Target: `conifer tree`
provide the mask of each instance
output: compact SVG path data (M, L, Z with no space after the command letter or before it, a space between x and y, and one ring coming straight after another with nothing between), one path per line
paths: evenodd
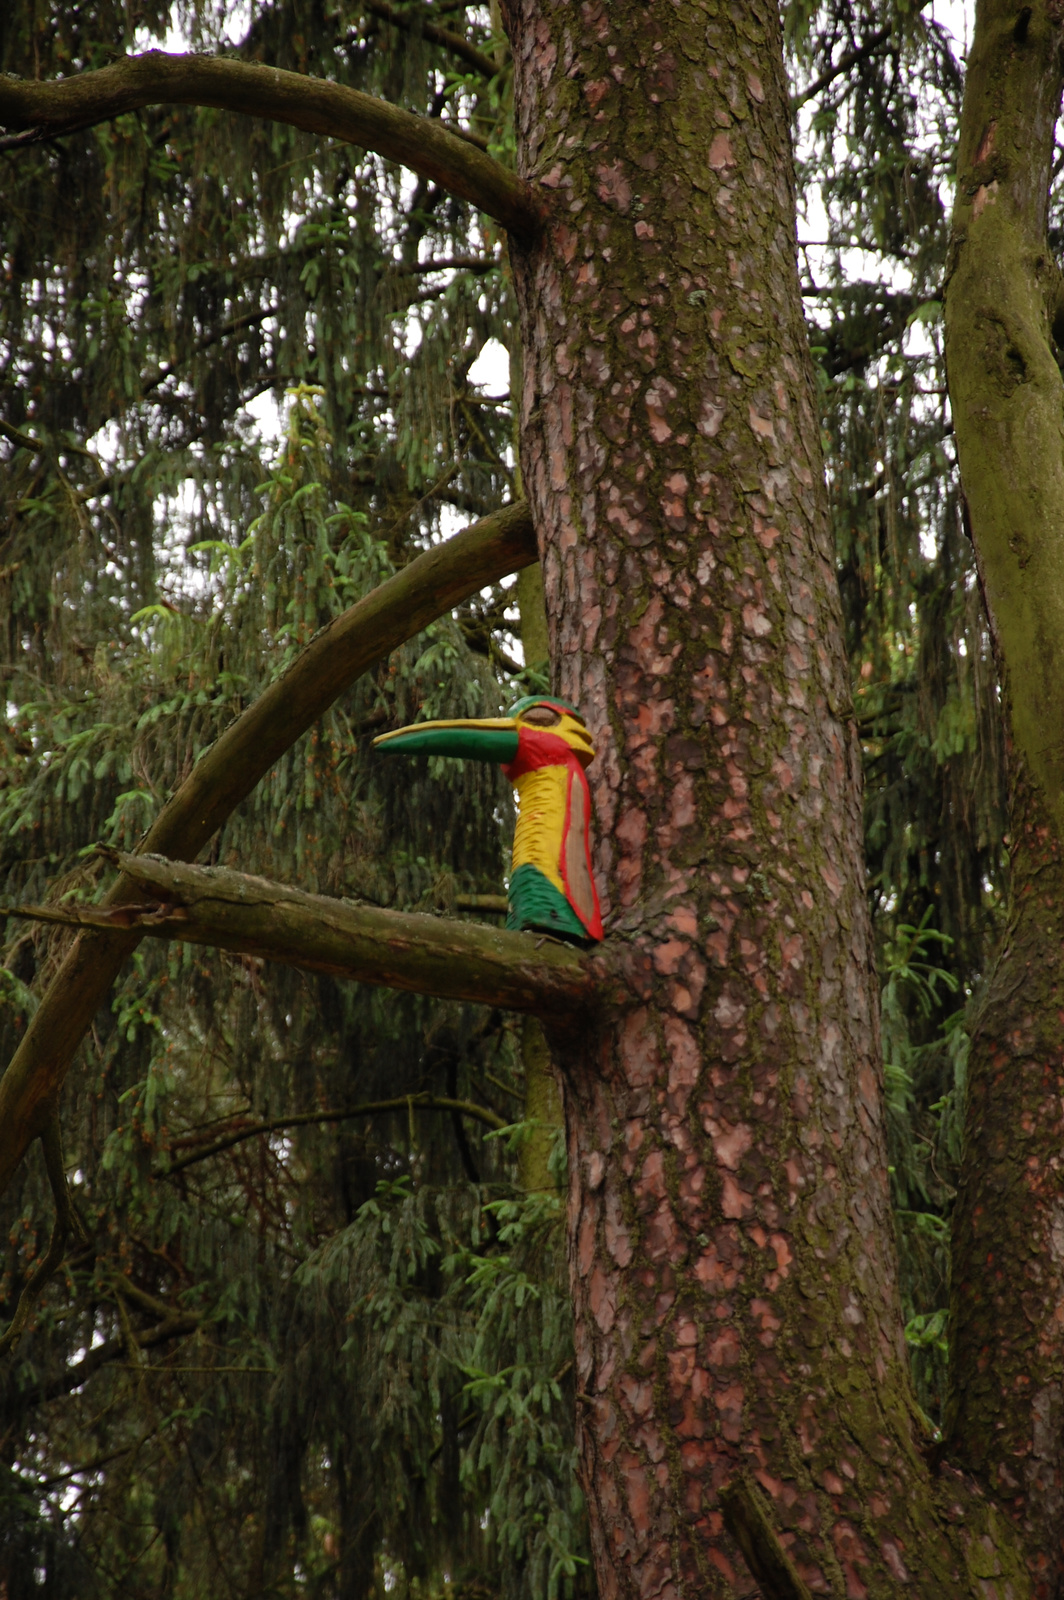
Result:
M5 1441L8 1590L366 1594L387 1587L580 1594L592 1581L570 1456L573 1412L601 1592L1050 1594L1057 1575L1051 1449L1019 1492L1006 1467L1053 1414L1051 1339L1034 1407L1001 1390L966 1411L956 1397L1026 1293L954 1291L953 1409L936 1444L903 1355L907 1329L919 1398L937 1418L943 1381L944 1229L959 1169L963 1242L986 1201L957 1144L972 992L1002 918L1003 732L947 415L936 317L947 240L942 194L961 104L958 67L943 32L918 12L788 9L789 85L773 7L554 8L527 0L493 21L475 12L258 8L239 41L206 11L182 18L201 57L144 54L171 18L114 12L4 23L0 118L17 198L5 228L8 484L3 579L10 587L6 891L81 935L11 928L1 1159L13 1208ZM584 707L602 753L592 774L608 938L592 957L486 931L503 879L509 797L484 770L388 772L366 747L369 732L417 716L494 711L502 678L540 688L534 549L543 556L552 685ZM1059 101L1053 16L985 7L976 46L1028 71L1017 118ZM559 1281L558 1215L537 1028L544 1022L566 1105L574 1346ZM829 252L794 273L789 120L812 103L801 181L825 200ZM520 475L512 463L509 412L469 387L471 362L492 333L508 344L520 416ZM257 392L291 390L280 457L264 458L243 410ZM983 1095L971 1102L1006 1188L1021 1181L1024 1147L996 1142ZM1000 181L970 92L966 135L987 194ZM843 281L854 239L880 260L881 281ZM484 519L442 545L444 505ZM58 1483L76 1486L75 1510L41 1520ZM984 1444L1006 1404L1016 1422L997 1457ZM498 582L523 567L520 614Z

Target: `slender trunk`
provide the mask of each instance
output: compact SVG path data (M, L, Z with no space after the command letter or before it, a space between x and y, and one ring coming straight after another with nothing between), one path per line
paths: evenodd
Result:
M864 891L858 755L824 502L818 426L798 290L787 108L776 7L767 0L736 8L690 0L652 7L511 0L517 134L522 173L554 195L554 217L540 243L513 254L524 340L523 479L541 539L557 686L587 714L601 753L591 772L598 825L597 868L614 943L624 949L629 998L554 1045L565 1083L571 1178L570 1231L583 1463L602 1596L751 1594L751 1569L764 1595L969 1594L974 1583L938 1532L903 1352L881 1111L876 996ZM749 1568L728 1528L748 1540Z
M539 1020L530 1014L521 1019L521 1052L525 1083L524 1115L529 1127L520 1154L520 1181L526 1191L557 1191L557 1181L551 1176L550 1161L556 1137L563 1123L562 1109L557 1079L548 1043Z
M1064 1061L1064 863L1058 830L1047 816L1044 799L1012 752L1011 824L1013 892L1008 928L982 995L971 1045L963 1173L954 1210L951 1278L950 1377L944 1429L949 1456L982 1478L1022 1531L1038 1596L1057 1597L1064 1569Z
M1057 1596L1064 1580L1064 1105L1064 863L1061 846L1064 817L1064 460L1060 444L1064 394L1053 335L1061 335L1062 290L1046 237L1047 203L1062 82L1060 8L1050 3L1028 6L981 0L968 64L946 310L947 358L959 458L983 590L1001 672L1010 764L1011 911L1004 941L983 988L971 1048L963 1175L954 1211L950 1333L951 1364L944 1430L949 1457L980 1474L1021 1530L1037 1595Z

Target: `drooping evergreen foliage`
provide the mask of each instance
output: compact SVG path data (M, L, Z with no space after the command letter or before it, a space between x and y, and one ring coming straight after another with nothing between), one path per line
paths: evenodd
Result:
M0 1566L10 1594L87 1595L584 1595L592 1589L572 1448L574 1401L557 1190L524 1187L519 1147L528 1058L511 1018L355 987L192 948L141 947L69 1078L62 1121L75 1198L93 1243L69 1259L0 1380ZM512 339L503 244L468 208L359 150L214 112L143 111L45 146L8 142L0 233L0 424L6 461L0 493L0 661L7 704L0 787L0 891L9 902L94 896L106 877L91 843L132 844L201 751L323 623L454 523L497 506L513 489L510 407L468 381L485 341ZM920 1401L936 1411L944 1362L945 1241L966 1045L962 1012L993 942L1002 887L1002 763L995 682L957 481L936 320L959 89L956 46L916 7L795 4L786 16L799 126L808 249L801 256L819 371L840 580L866 757L868 862L877 933L904 1293ZM495 771L453 763L392 766L373 759L371 733L420 716L494 713L513 682L511 592L496 592L380 663L273 771L215 841L211 860L374 904L462 913L464 897L502 890L510 797ZM486 9L284 4L113 7L100 1L48 14L18 3L0 15L0 70L50 77L168 40L334 78L451 122L504 156L510 146L506 46ZM64 940L10 921L1 963L5 1061ZM36 1156L5 1204L4 1313L47 1237L51 1203ZM278 439L247 408L270 394L284 415Z
M925 5L828 5L791 4L787 12L800 138L801 269L822 393L824 436L842 602L865 762L866 849L883 1000L882 1029L889 1113L888 1128L906 1319L919 1398L932 1417L938 1414L945 1370L949 1211L958 1161L967 1041L965 1010L999 934L1006 878L1004 760L997 683L956 465L941 342L941 300L962 82L961 44Z
M509 1146L484 1134L522 1118L522 1057L510 1020L264 969L255 961L143 948L83 1050L64 1115L67 1161L93 1248L72 1259L5 1372L3 1446L14 1511L3 1561L32 1592L132 1594L437 1592L580 1593L586 1586L585 1537L572 1470L572 1395L556 1194L523 1198ZM210 113L129 116L53 148L9 151L4 247L6 699L2 873L8 900L93 895L102 880L92 841L131 844L201 751L320 626L465 513L490 509L510 492L509 412L470 387L466 374L490 333L505 327L507 292L497 244L464 209L360 152ZM501 593L463 622L443 621L361 681L272 772L215 843L212 859L380 905L461 911L463 894L501 892L512 801L497 771L470 764L389 765L372 756L372 732L419 716L497 713L504 692L489 666L486 623L507 604ZM283 7L257 13L241 52L347 81L495 138L504 86L423 37L419 21ZM137 39L106 6L39 31L26 7L1 22L3 67L28 74L98 65L174 21L198 48L226 48L225 14L141 14ZM5 958L5 1059L63 942L12 926ZM7 1310L49 1223L45 1185L32 1162L8 1207ZM263 443L245 407L267 390L285 407L284 438ZM469 1115L414 1103L413 1096L470 1104Z

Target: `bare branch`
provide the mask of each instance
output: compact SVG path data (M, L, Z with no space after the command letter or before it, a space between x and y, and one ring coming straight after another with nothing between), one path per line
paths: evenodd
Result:
M102 852L139 891L138 902L110 906L14 907L8 914L96 929L123 928L157 937L207 945L370 984L560 1018L591 1005L598 991L598 972L588 958L558 941L430 915L396 912L317 895L230 870L189 865L146 854L132 856L103 847Z
M420 557L320 632L286 671L209 748L159 815L142 848L172 858L194 858L271 766L361 674L431 622L480 589L535 561L536 547L528 508L522 501L493 514ZM78 938L48 989L0 1083L0 1193L33 1139L40 1134L76 1049L122 965L142 936L138 930L113 929ZM109 907L137 900L136 886L123 876L107 897Z
M877 30L860 45L845 52L834 65L824 71L803 92L791 98L791 112L795 112L856 65L872 56L889 41L894 31L893 26L889 24Z
M121 59L104 68L58 81L37 82L0 75L0 125L23 133L27 141L72 132L149 105L177 103L212 107L286 123L316 134L357 144L406 166L487 213L518 237L529 239L540 231L545 213L527 184L494 158L438 123L336 83L266 66L218 57L151 52Z
M16 1391L16 1401L21 1406L30 1406L51 1400L81 1387L95 1372L119 1359L125 1351L125 1337L115 1337L92 1349L78 1362L52 1378ZM137 1343L142 1352L176 1340L198 1331L204 1319L197 1313L187 1312L178 1314L145 1331L137 1330Z
M488 79L495 77L501 66L459 34L427 21L422 21L419 29L424 38L440 45L458 56ZM387 21L401 30L411 31L414 26L414 18L399 11L382 0L367 0L366 9L370 14Z
M8 440L18 447L37 453L42 452L46 447L44 441L17 429L0 419L0 436Z
M223 1135L198 1146L153 1169L154 1178L167 1178L251 1138L296 1127L348 1120L390 1112L414 1109L453 1112L479 1121L496 1131L506 1126L504 1119L493 1111L474 1102L418 1093L393 1099L357 1104L350 1107L287 1115L259 1122L246 1122Z
M834 65L823 72L802 92L791 99L792 114L819 94L835 80L875 54L890 41L896 30L894 24L888 24L872 33L861 44L845 52ZM922 0L918 10L923 10L930 0Z

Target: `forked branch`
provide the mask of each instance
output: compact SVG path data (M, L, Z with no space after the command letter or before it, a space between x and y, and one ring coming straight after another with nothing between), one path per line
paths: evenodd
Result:
M211 746L161 812L144 841L143 850L176 859L193 859L276 761L360 675L416 633L480 589L534 562L538 557L528 508L522 501L493 514L415 560L319 633L286 671ZM139 929L112 927L80 937L70 951L32 1018L24 1038L0 1081L0 1193L31 1143L41 1133L77 1047L121 967L142 937ZM123 876L109 893L106 904L114 907L138 898L136 884Z
M175 103L211 107L286 123L316 134L359 145L407 167L487 213L519 238L532 238L543 224L543 213L527 184L491 156L433 121L339 84L253 63L202 55L175 55L154 51L121 59L104 68L57 81L37 82L0 75L0 125L25 133L27 142L76 131L145 106Z
M593 1003L599 985L591 960L555 940L430 915L395 912L314 894L227 869L203 867L105 849L104 853L139 892L138 902L111 907L65 905L56 908L16 907L10 914L89 928L125 928L156 937L206 945L379 986L561 1018Z

